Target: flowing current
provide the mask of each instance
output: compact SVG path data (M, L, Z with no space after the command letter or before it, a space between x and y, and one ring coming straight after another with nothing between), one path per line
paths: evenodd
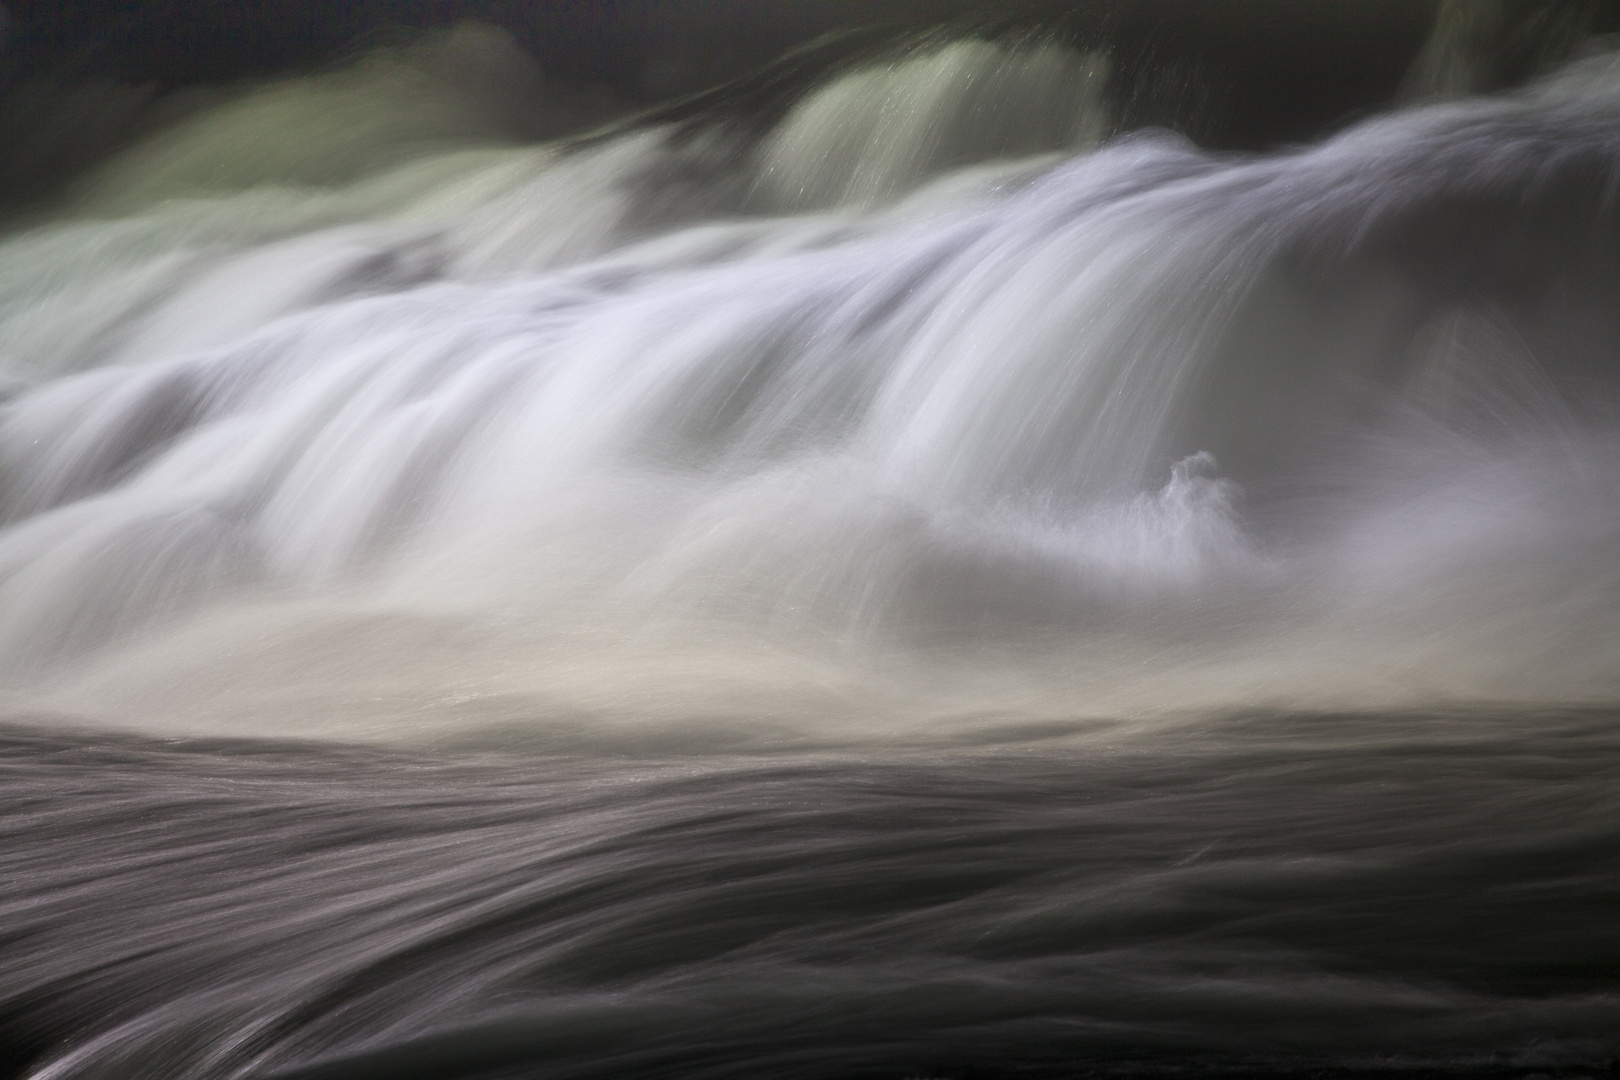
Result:
M753 112L702 101L562 141L510 145L484 136L532 71L498 33L471 27L335 71L267 84L203 108L85 175L48 212L0 237L0 776L0 1074L39 1078L1093 1075L1596 1074L1620 1054L1620 726L1620 60L1598 51L1516 92L1411 105L1288 152L1218 156L1164 131L1120 131L1107 57L1048 40L934 36L835 69Z

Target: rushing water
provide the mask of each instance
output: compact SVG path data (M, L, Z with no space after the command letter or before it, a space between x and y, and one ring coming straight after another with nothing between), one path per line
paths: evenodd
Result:
M1410 105L1287 153L1217 156L1163 131L1121 132L1108 55L1040 37L927 36L777 87L740 111L721 94L569 141L511 146L481 137L527 75L509 42L474 28L221 100L99 167L0 250L0 682L11 724L0 737L0 1067L30 1077L876 1076L1287 1071L1593 1072L1620 1053L1620 727L1620 61L1600 50L1513 94L1469 98L1430 48Z

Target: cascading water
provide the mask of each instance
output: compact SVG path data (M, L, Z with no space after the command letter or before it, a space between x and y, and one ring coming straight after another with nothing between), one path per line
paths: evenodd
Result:
M1048 41L934 37L838 70L757 129L716 116L628 123L578 141L502 146L472 122L533 81L499 37L470 29L342 71L268 86L205 110L84 178L53 215L0 241L0 683L21 726L6 742L6 829L72 850L9 857L0 1056L22 1076L918 1075L917 1070L1170 1067L1192 1053L1208 1068L1575 1068L1617 1051L1620 946L1600 914L1617 883L1612 706L1620 689L1620 376L1620 62L1598 53L1516 93L1408 108L1288 153L1221 157L1162 132L1115 133L1107 59ZM1530 910L1580 929L1512 938Z

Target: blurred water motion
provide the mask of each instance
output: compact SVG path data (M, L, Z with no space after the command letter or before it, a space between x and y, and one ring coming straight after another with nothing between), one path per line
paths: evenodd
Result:
M607 100L555 96L512 39L475 24L202 103L79 178L0 242L0 684L16 723L3 738L0 1071L33 1077L820 1076L1171 1070L1501 1073L1602 1068L1619 1051L1614 712L1620 685L1620 228L1620 62L1599 43L1520 90L1480 97L1479 24L1447 8L1405 86L1408 104L1299 149L1235 157L1135 123L1112 53L1051 34L938 31L818 45L757 79L548 142L544 136L615 113Z

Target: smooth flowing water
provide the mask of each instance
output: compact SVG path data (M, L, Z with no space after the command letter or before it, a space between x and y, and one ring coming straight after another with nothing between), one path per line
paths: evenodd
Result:
M1620 60L1599 50L1512 94L1448 98L1431 48L1414 103L1285 153L1214 155L1164 131L1119 132L1107 56L1046 39L931 35L835 68L743 115L719 98L556 143L500 144L486 122L531 75L498 33L470 27L336 71L270 83L197 112L83 177L52 211L0 240L0 683L10 724L0 742L0 1068L28 1077L878 1076L1290 1071L1501 1074L1604 1069L1620 1050L1620 370Z

